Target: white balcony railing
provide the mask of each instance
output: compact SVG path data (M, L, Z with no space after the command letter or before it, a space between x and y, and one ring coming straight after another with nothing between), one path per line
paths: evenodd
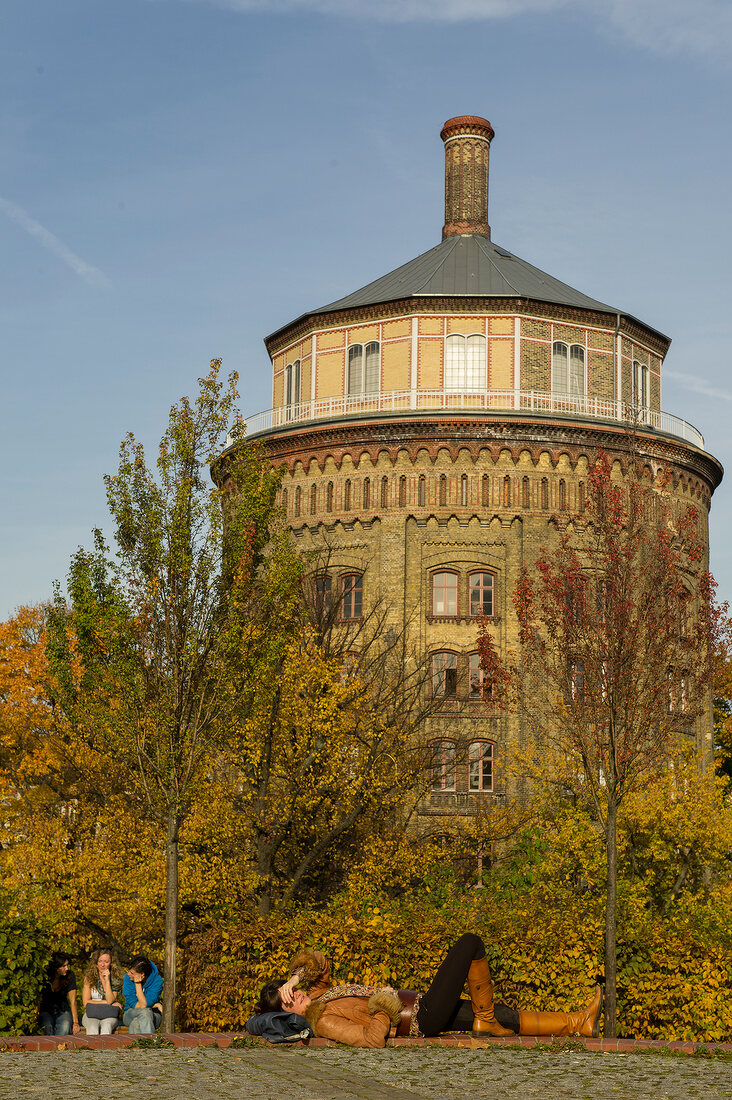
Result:
M417 391L403 390L356 396L342 396L303 402L297 405L283 406L254 414L246 419L246 436L250 438L275 429L305 424L320 420L338 419L375 414L396 414L422 411L477 414L502 410L509 410L611 421L625 425L658 430L704 449L704 437L695 427L675 415L627 403L589 396L515 390L472 392L449 392L441 390ZM235 440L229 435L227 446Z

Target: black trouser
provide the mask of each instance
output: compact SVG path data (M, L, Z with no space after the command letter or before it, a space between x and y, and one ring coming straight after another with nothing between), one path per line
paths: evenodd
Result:
M420 1031L426 1036L433 1036L445 1031L471 1031L473 1023L473 1013L470 1001L460 999L472 960L483 958L486 952L482 939L477 934L467 933L462 936L450 949L437 971L429 989L421 998L417 1015L417 1021ZM519 1024L517 1011L498 1003L495 1007L496 1018L502 1025L518 1032Z

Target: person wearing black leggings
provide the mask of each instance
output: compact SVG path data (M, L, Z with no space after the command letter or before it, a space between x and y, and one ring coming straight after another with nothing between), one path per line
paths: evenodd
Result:
M596 1035L599 1025L602 997L599 985L588 1005L576 1013L517 1011L502 1003L494 1005L492 981L483 941L476 933L465 933L448 951L425 993L359 985L332 986L329 963L321 952L307 950L298 953L292 963L290 979L273 981L264 986L256 1012L291 1010L306 1017L317 1035L358 1046L383 1046L389 1034L434 1036L448 1030L471 1031L475 1037L505 1036L516 1033L524 1035ZM466 980L470 995L470 1001L461 998ZM307 994L297 987L302 983L308 986Z

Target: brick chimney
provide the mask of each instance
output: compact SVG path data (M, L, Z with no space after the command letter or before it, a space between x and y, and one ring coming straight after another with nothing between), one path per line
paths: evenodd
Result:
M494 135L494 130L486 119L473 116L461 116L447 120L440 135L445 145L445 223L442 233L443 239L451 235L476 234L490 238L490 227L487 221L490 143Z

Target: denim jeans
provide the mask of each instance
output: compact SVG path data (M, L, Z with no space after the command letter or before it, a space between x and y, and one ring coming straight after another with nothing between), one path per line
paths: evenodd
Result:
M67 1035L71 1034L73 1026L73 1020L71 1011L68 1008L60 1011L44 1011L40 1012L38 1017L39 1025L43 1033L47 1035Z
M130 1034L152 1034L160 1025L163 1016L158 1009L146 1007L135 1007L124 1010L123 1021Z

